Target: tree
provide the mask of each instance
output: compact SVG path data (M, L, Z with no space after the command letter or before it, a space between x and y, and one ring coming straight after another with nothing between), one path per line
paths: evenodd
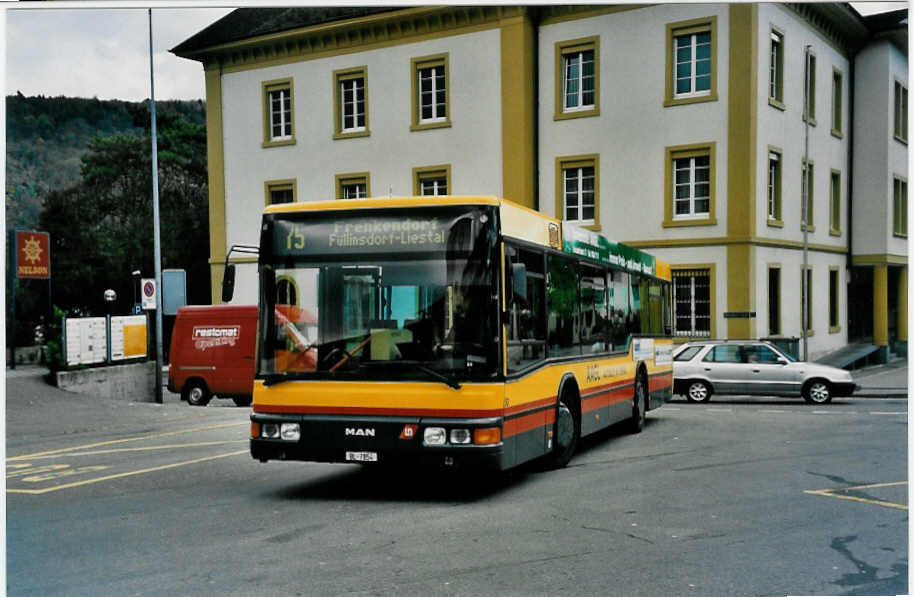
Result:
M102 293L109 288L115 290L118 298L113 311L127 314L134 298L132 271L140 270L145 278L153 276L153 219L150 138L147 130L145 136L121 135L93 138L81 163L81 180L76 186L47 194L40 217L40 228L50 233L54 302L66 308L98 314L106 312ZM162 259L162 268L180 268L187 270L188 300L192 303L208 303L210 295L208 255L208 190L205 158L206 148L205 128L175 113L164 112L158 123L158 164Z

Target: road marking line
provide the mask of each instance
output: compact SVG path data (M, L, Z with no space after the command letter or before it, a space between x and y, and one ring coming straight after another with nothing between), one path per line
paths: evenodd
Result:
M769 413L777 413L781 414L789 412L789 411L782 409L762 409L764 410L760 410L760 412Z
M59 454L52 454L31 458L28 460L36 460L99 455L119 453L149 451L169 449L190 448L239 443L248 442L248 438L239 440L229 440L219 441L199 442L180 444L168 444L144 447L122 448L116 448L104 450L98 450L83 452L70 452Z
M170 432L161 433L96 443L53 450L31 454L12 457L8 458L6 462L13 462L21 460L33 459L55 454L60 454L78 450L82 450L104 446L164 437L167 437L209 430L249 425L248 421L200 427Z
M873 415L907 415L907 412L903 411L892 412L888 411L872 411L868 414Z
M847 495L842 495L837 492L845 492L859 490L905 485L909 482L906 481L881 483L849 487L815 490L805 490L804 493L811 495L817 495L859 502L872 505L876 505L895 509L908 510L907 505L881 500L877 500Z
M831 410L825 411L819 410L817 411L813 411L813 414L832 415L852 414L853 415L860 414L856 411L839 411Z
M235 456L248 453L248 449L224 454L200 458L192 460L138 470L125 472L87 480L36 490L7 488L7 493L13 493L34 495L38 495L54 491L92 484L110 480L165 470L203 462Z

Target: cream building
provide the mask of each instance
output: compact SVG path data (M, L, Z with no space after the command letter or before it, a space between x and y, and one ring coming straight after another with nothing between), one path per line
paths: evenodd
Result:
M216 301L226 251L232 244L257 242L259 214L265 203L347 197L434 194L494 194L601 231L604 235L649 250L674 265L677 336L799 338L802 328L804 180L809 187L806 264L809 287L808 350L811 359L860 341L887 349L906 344L907 41L905 12L864 20L847 4L664 4L612 6L519 6L239 9L171 51L202 63L206 79L213 296ZM238 301L255 302L255 266L239 267ZM805 81L807 62L811 76L807 119Z

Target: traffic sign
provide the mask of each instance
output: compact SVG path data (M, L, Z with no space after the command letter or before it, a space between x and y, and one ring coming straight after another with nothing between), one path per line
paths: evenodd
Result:
M156 284L154 279L141 279L142 297L142 306L144 310L156 310Z

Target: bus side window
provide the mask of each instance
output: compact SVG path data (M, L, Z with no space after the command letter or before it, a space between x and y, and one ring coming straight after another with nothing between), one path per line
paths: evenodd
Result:
M628 325L630 299L629 274L618 270L608 271L608 287L610 311L609 316L609 326L610 350L615 351L624 350L627 346L629 332Z
M517 288L509 298L507 313L508 373L519 371L536 362L544 360L546 339L545 330L545 289L544 256L540 253L506 246L506 276L510 276L515 269L524 270L525 288L521 289ZM516 268L516 264L523 268Z
M548 272L547 281L548 311L548 355L557 357L581 354L580 337L581 326L579 292L579 278L576 263L567 257L549 254L547 258Z
M581 266L581 340L580 338L583 354L592 354L608 351L606 336L608 325L605 278L603 272L586 266Z
M627 319L627 331L629 335L642 333L641 320L642 301L647 297L642 295L641 277L636 275L631 275L630 294L629 315Z

